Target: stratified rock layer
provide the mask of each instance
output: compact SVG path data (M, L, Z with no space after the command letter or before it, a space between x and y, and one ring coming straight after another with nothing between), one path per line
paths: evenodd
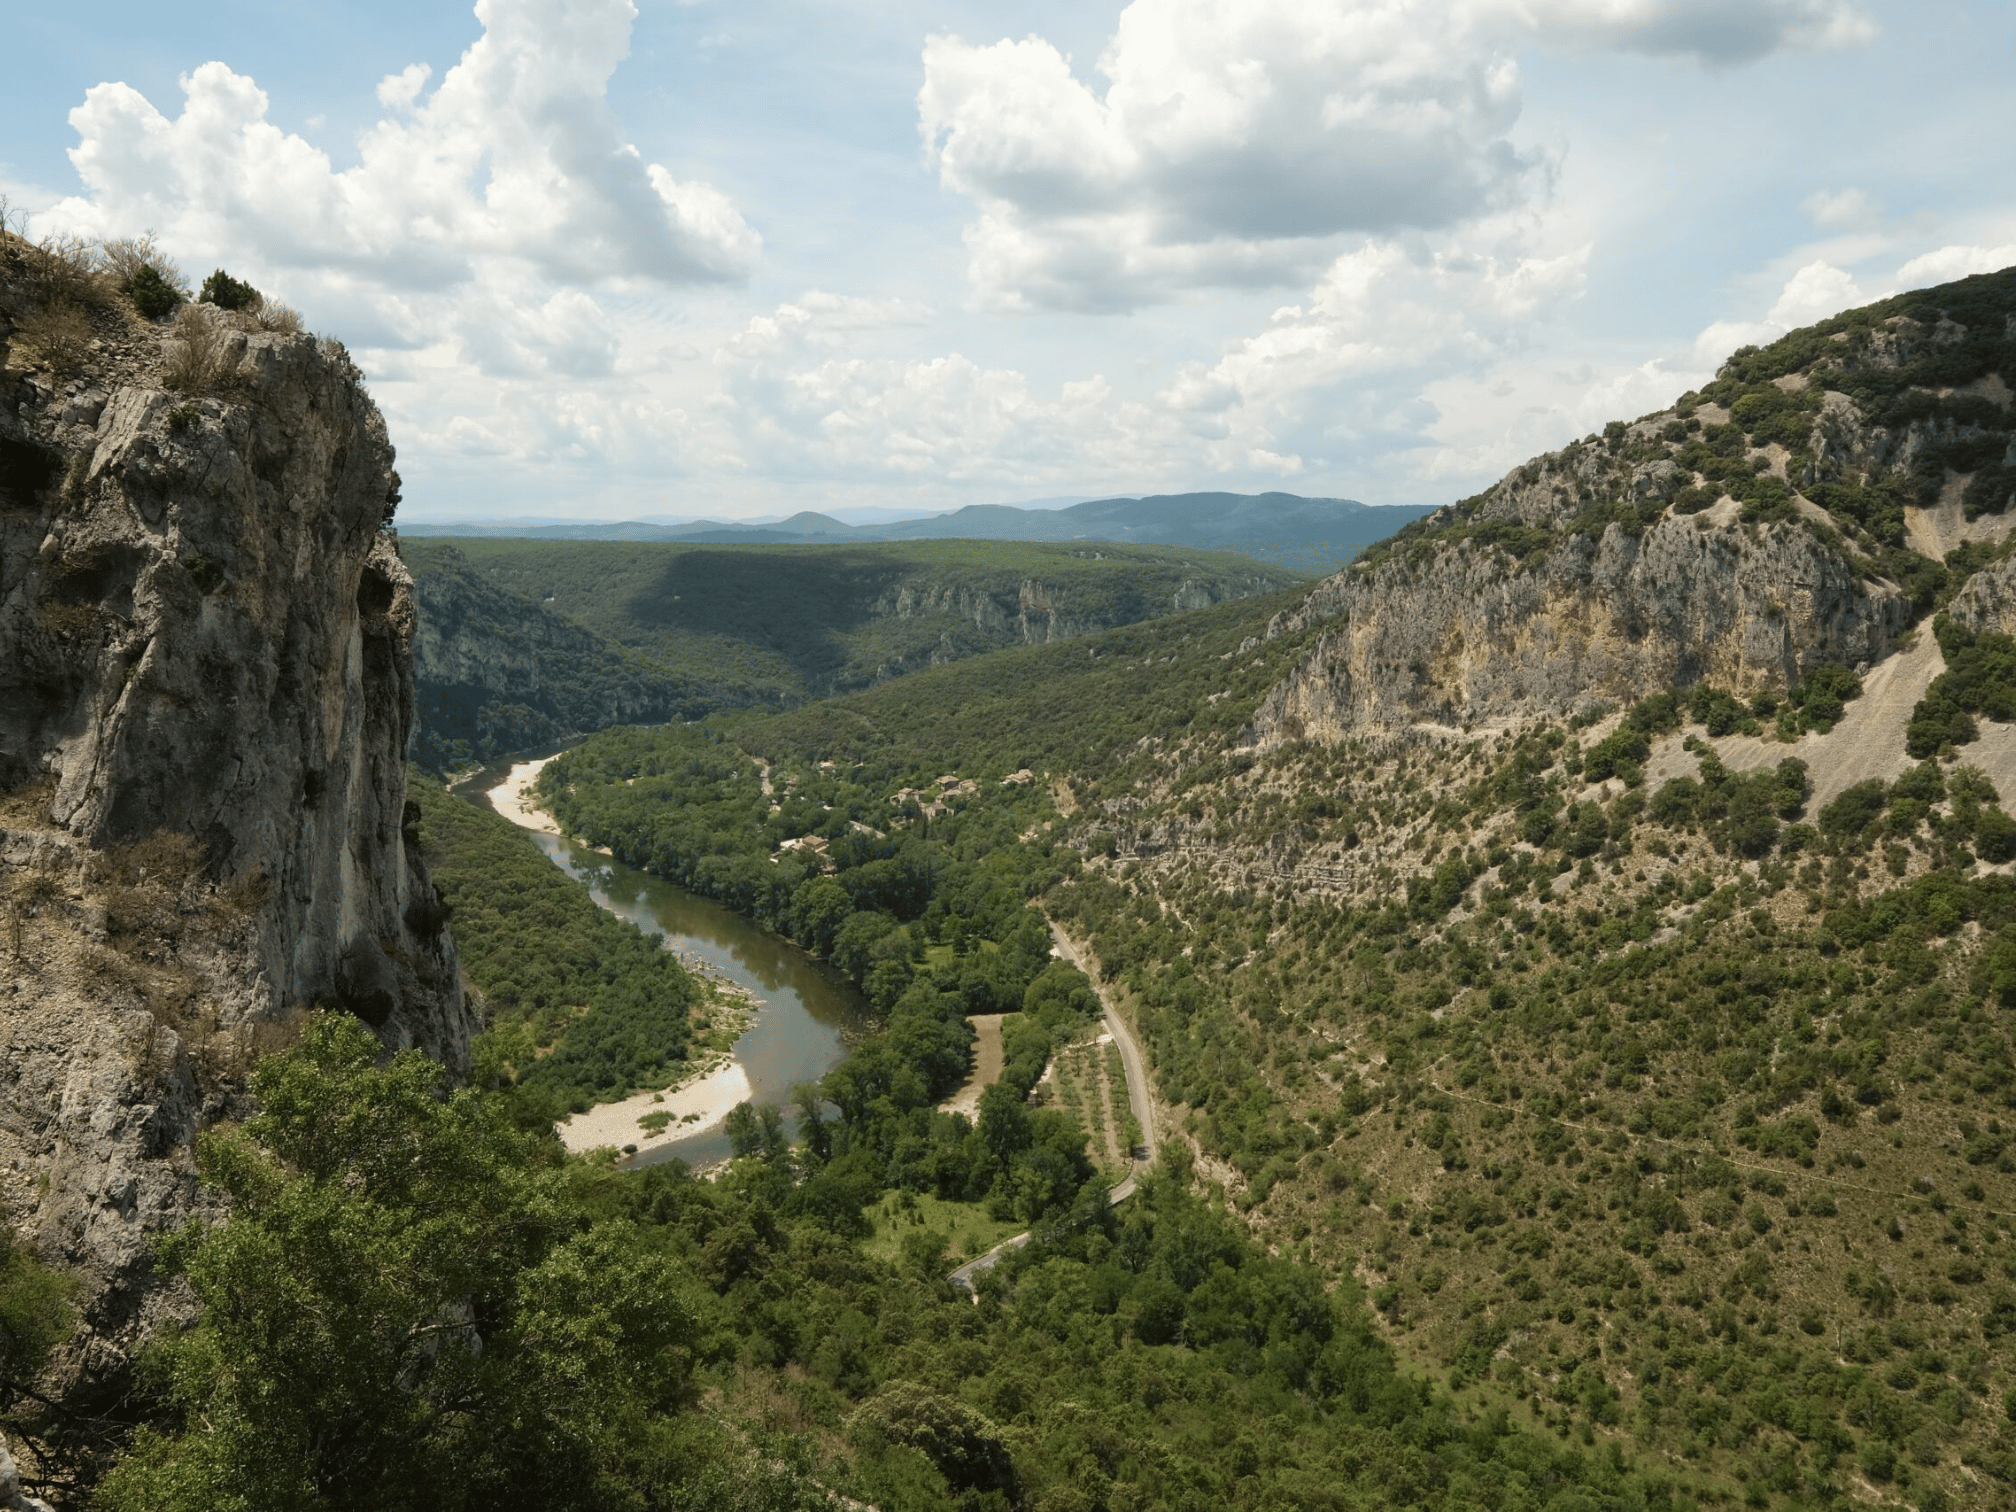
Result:
M1660 688L1709 680L1743 691L1784 690L1820 663L1865 664L1885 658L1910 617L1909 604L1887 584L1869 584L1800 525L1766 525L1751 532L1704 515L1663 521L1638 535L1612 524L1600 536L1568 535L1539 562L1523 562L1494 547L1461 540L1420 560L1394 557L1369 574L1346 573L1325 581L1281 628L1334 622L1263 706L1255 723L1270 736L1335 740L1354 730L1390 731L1418 723L1457 726L1488 724L1633 699Z

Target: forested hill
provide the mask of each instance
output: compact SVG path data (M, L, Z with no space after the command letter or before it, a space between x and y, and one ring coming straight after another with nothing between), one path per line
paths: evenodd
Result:
M944 541L840 547L672 546L641 543L409 538L402 547L417 584L422 614L417 660L421 723L415 758L435 770L618 723L654 723L753 705L787 706L1010 645L1050 642L1278 589L1302 579L1297 571L1229 554L1176 547Z
M131 1447L98 1494L113 1509L245 1506L1009 1509L1423 1508L1496 1512L1698 1512L1702 1507L2000 1509L2016 1502L2016 591L2008 451L2016 273L1909 295L1738 355L1707 390L1531 464L1327 582L925 668L835 700L597 733L544 768L539 791L569 830L788 933L859 983L879 1022L796 1108L739 1110L717 1179L564 1157L550 1131L556 1097L654 1070L631 1025L700 1028L676 973L640 999L617 983L646 953L583 939L584 995L508 961L513 907L566 931L569 912L469 863L512 837L419 808L411 843L438 846L475 978L548 995L463 1090L330 1013L252 1074L262 1115L208 1133L199 1168L232 1216L191 1225L160 1251L206 1309L158 1347ZM1095 1055L1100 992L1146 1042L1168 1141L1136 1197L1112 1206L1078 1072ZM967 1072L974 1017L998 1015L1001 1069L972 1116L946 1110ZM962 1297L945 1282L950 1262L1020 1224L1033 1235ZM1096 982L1050 954L1048 921L1084 943Z
M932 915L925 797L950 773L987 793L1025 767L1057 801L1030 884L1041 906L1086 939L1148 1045L1169 1128L1257 1241L1364 1292L1396 1356L1486 1417L1664 1479L1673 1505L2006 1507L2016 1486L2016 818L2016 574L2006 473L2013 274L1903 297L1737 356L1709 390L1526 467L1305 596L1240 606L934 670L832 704L686 731L600 737L549 771L557 802L587 833L791 925L796 887L779 886L831 816L785 797L740 827L671 820L648 800L659 779L706 799L701 751L726 774L767 762L781 795L837 772L889 807L877 859L920 890L848 894L888 938L931 953L949 915ZM1055 1296L1028 1261L1005 1268L1003 1308L1028 1320ZM1184 1289L1185 1327L1208 1330L1210 1287ZM1471 620L1432 613L1467 580Z
M419 614L414 652L417 716L412 759L426 771L438 773L615 724L664 722L706 702L695 697L694 679L669 676L594 631L486 579L453 545L409 540L401 548L414 580Z
M729 1122L736 1160L706 1181L675 1162L632 1172L561 1154L549 1118L583 1078L634 1077L647 1019L688 1033L692 985L624 928L586 926L522 834L423 786L418 840L437 862L474 980L518 999L478 1051L475 1084L452 1092L417 1054L392 1058L352 1019L324 1013L253 1075L262 1115L217 1129L200 1152L204 1181L232 1204L228 1221L192 1225L161 1251L205 1309L157 1350L140 1433L97 1491L113 1509L554 1507L773 1511L1273 1508L1680 1512L1698 1505L1683 1474L1532 1431L1403 1367L1351 1279L1260 1243L1192 1177L1187 1147L1175 1144L1120 1209L1087 1156L1084 1118L1045 1070L1091 1046L1100 1004L1029 905L1080 872L1049 786L1009 760L1117 757L1133 726L1189 709L1221 739L1245 720L1288 648L1253 654L1278 595L1109 633L1096 644L1007 650L792 714L718 716L699 725L607 732L551 767L553 800L624 848L765 916L855 976L881 1013L879 1028L799 1103L801 1138L789 1140L775 1109L741 1109ZM1006 1011L1004 1067L972 1118L939 1107L965 1076L970 1013ZM972 675L986 669L956 724L881 741L912 716L908 688ZM946 1281L955 1257L1029 1225L1036 1238L964 1294ZM967 751L966 776L914 790L948 733ZM822 849L787 888L740 889ZM1026 751L1002 718L1045 720Z

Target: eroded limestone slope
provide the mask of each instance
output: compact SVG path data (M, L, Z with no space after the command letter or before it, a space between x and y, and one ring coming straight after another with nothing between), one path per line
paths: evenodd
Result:
M1706 681L1742 696L1784 695L1823 664L1868 668L1884 660L1948 579L1941 553L1991 538L2016 486L2016 449L2006 377L2016 374L2016 269L1890 300L1734 356L1713 384L1672 408L1526 463L1482 495L1442 509L1319 585L1272 632L1326 631L1258 711L1251 734L1258 744L1400 731L1415 725L1479 728L1571 713Z

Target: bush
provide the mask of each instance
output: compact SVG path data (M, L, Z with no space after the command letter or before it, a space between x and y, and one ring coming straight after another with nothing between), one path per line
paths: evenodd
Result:
M151 231L138 237L109 239L100 246L96 260L100 272L129 297L140 314L152 320L164 317L189 299L190 291L186 278L159 248Z
M1749 710L1730 693L1700 683L1691 690L1689 697L1689 713L1694 720L1704 726L1711 737L1720 737L1735 733L1755 734L1757 725Z
M1975 632L1942 614L1933 626L1947 665L1915 708L1906 733L1906 752L1919 759L1935 754L1942 745L1967 744L1978 736L1975 714L2003 722L2016 721L2016 639L1994 631Z
M55 1346L74 1330L78 1318L70 1302L76 1287L71 1279L44 1266L29 1248L11 1236L0 1236L0 1384L17 1390L33 1381L43 1371Z
M26 366L43 368L59 378L68 378L81 368L92 333L88 313L82 305L67 298L38 307L16 321L11 344L11 353Z
M1973 838L1976 852L1983 861L1997 863L2016 858L2016 819L2012 819L1998 807L1985 807L1980 810L1975 823Z
M167 389L188 394L215 394L227 392L238 386L237 365L243 350L243 333L215 307L200 303L178 308L162 380Z
M172 313L183 301L182 294L150 263L141 267L127 285L127 291L139 313L150 319L159 319Z
M107 286L97 269L97 259L89 242L72 235L58 234L21 247L28 294L34 302L45 307L64 304L95 305L106 302Z
M1859 677L1850 669L1840 664L1829 663L1814 667L1788 697L1788 702L1797 713L1796 724L1799 729L1813 729L1825 733L1844 716L1846 703L1860 696L1863 690Z
M255 311L262 300L259 291L248 283L234 278L220 268L205 279L197 301L231 311Z
M1855 839L1863 836L1888 804L1888 791L1881 779L1869 779L1849 787L1822 808L1820 815L1820 831L1829 838L1838 841Z
M298 311L281 301L270 297L262 297L256 315L261 328L266 331L287 334L300 334L304 328L303 321Z

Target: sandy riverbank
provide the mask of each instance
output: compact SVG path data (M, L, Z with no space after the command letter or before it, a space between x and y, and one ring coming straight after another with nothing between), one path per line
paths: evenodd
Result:
M737 1104L752 1099L752 1086L744 1067L727 1055L718 1053L700 1073L676 1089L659 1092L645 1091L618 1102L598 1105L558 1123L556 1130L568 1150L578 1153L597 1148L634 1146L641 1153L674 1139L718 1127ZM486 792L486 799L498 813L518 826L557 836L562 833L552 817L537 804L533 785L552 756L512 764L506 777ZM682 955L683 963L706 983L707 1008L717 1020L726 1012L729 1032L738 1039L762 1005L746 989L730 982L702 962ZM654 1135L639 1124L640 1119L661 1112L670 1118Z
M568 1150L578 1153L597 1148L635 1145L641 1153L673 1139L717 1127L737 1104L751 1099L752 1086L742 1065L727 1059L697 1079L673 1091L639 1093L620 1102L598 1105L559 1124L556 1129ZM648 1134L637 1120L656 1112L670 1114L670 1120L657 1135Z
M558 836L562 832L550 815L536 805L532 792L532 786L545 766L554 758L548 757L513 764L505 779L487 791L487 800L497 812L519 826Z

